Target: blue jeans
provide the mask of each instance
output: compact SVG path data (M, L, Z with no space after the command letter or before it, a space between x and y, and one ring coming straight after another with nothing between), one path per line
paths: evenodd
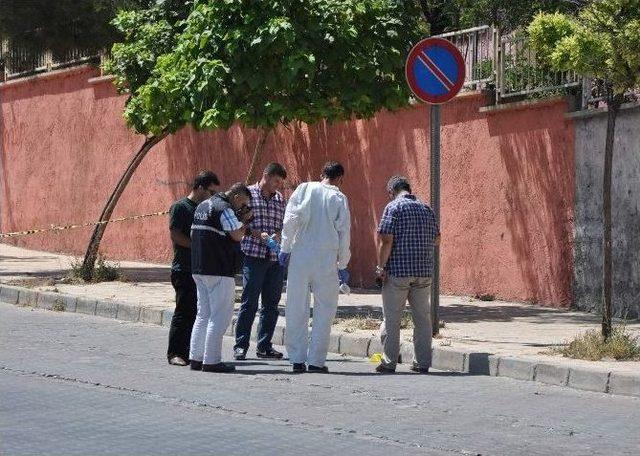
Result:
M234 348L248 349L250 344L251 330L258 307L258 300L261 294L262 303L258 331L258 351L265 351L272 348L272 339L278 317L278 305L281 297L284 281L284 268L280 266L278 262L265 259L246 256L244 260L243 273L243 285L242 302L238 317L236 328L236 343Z

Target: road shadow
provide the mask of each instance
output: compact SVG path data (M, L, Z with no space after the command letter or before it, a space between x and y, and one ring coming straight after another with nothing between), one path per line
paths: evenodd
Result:
M539 324L553 323L556 319L560 318L568 323L590 323L594 322L594 315L590 314L581 314L574 312L567 312L534 306L515 306L498 303L487 305L485 304L481 306L470 303L471 304L452 304L440 307L440 319L448 323L500 322L510 322L520 318L527 318L529 322Z

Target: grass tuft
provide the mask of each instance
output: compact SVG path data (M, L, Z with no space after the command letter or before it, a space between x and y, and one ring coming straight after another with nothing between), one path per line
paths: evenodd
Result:
M487 302L495 301L496 298L495 295L491 294L480 294L475 296L476 299Z
M59 300L56 300L53 305L52 308L53 311L60 312L64 312L66 309L66 307L63 301Z
M640 360L640 350L639 337L632 334L623 325L613 328L611 337L605 342L603 337L600 331L595 329L586 331L585 333L578 335L572 340L568 341L566 345L550 349L550 353L557 354L570 358L594 361L598 361L604 359L613 359L623 361Z
M115 262L107 262L106 258L102 255L98 255L91 279L92 283L116 281L123 278L120 268L120 264ZM75 279L82 279L85 275L82 258L71 261L71 276Z

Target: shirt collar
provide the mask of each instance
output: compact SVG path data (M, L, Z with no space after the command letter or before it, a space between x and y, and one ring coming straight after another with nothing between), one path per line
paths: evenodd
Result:
M255 187L258 191L258 193L263 199L268 200L275 199L273 198L277 197L278 193L277 191L267 197L265 197L262 191L262 187L260 186L260 182L259 182L255 184Z
M394 199L399 200L402 198L410 199L411 200L415 200L417 199L416 196L410 193L404 193L399 195Z

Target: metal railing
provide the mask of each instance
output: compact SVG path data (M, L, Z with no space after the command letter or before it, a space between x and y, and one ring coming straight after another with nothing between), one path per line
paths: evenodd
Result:
M446 39L451 42L460 50L465 62L466 71L465 88L476 90L481 88L487 83L493 80L495 70L494 65L495 59L494 42L495 34L493 28L489 26L482 26L438 35L437 37Z
M488 26L483 26L442 34L437 36L451 41L461 52L465 62L466 70L465 89L478 90L493 84L495 90L497 103L518 97L533 96L537 94L542 96L560 92L572 87L579 87L583 80L574 72L568 71L560 72L554 71L540 64L528 44L527 37L523 33L503 35L495 28Z
M534 53L528 45L526 34L514 33L503 36L498 30L490 26L481 26L437 35L452 42L461 52L466 66L465 90L478 90L493 86L496 94L496 103L536 95L541 97L563 92L567 89L582 86L582 109L600 106L603 99L598 86L591 80L584 80L574 72L569 71L559 72L551 70L538 62ZM102 63L107 54L88 50L72 49L55 56L50 50L29 48L22 46L13 46L9 40L0 38L0 82L89 62ZM635 90L628 97L639 99L640 90Z
M498 43L497 54L494 59L497 63L496 86L496 97L498 102L503 99L540 93L547 93L559 92L566 88L582 86L582 79L578 74L572 71L554 71L538 62L534 52L530 47L526 36L522 34L512 34L501 36Z
M15 79L53 70L99 60L99 55L92 51L79 49L70 49L60 54L54 54L51 50L20 46L13 46L9 40L0 40L0 81Z

